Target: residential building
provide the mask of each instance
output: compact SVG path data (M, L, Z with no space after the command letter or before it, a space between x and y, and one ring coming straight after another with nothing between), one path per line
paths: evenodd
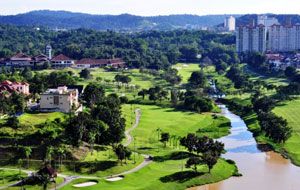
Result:
M254 25L254 21L252 18L250 25L240 25L237 27L236 34L236 49L238 53L245 52L265 52L266 50L266 28L265 26L261 24L256 26Z
M62 54L59 55L51 59L51 63L52 67L72 67L70 66L74 65L75 61L72 59Z
M67 86L61 86L63 87L59 87L56 89L48 89L45 93L41 94L40 95L40 109L44 110L48 110L59 111L66 113L70 112L72 110L73 106L76 108L80 107L81 110L81 106L78 100L78 90L76 89L70 89L69 90Z
M107 66L111 66L116 68L119 67L124 67L125 63L125 62L118 58L112 59L93 59L85 58L76 62L75 65L76 68L98 68Z
M33 58L32 57L27 55L23 53L19 53L15 55L14 55L8 59L6 61L6 66L19 67L34 66L35 62Z
M228 17L226 17L224 21L224 26L227 31L233 31L235 30L236 20L234 17L230 16Z
M300 50L300 24L291 25L290 20L286 25L276 24L275 24L270 27L269 34L269 47L272 52L284 52L296 50Z
M30 95L29 88L29 84L25 82L12 82L7 80L0 83L0 94L6 92L10 93L8 94L15 93L22 93L26 96Z
M269 17L266 15L261 15L259 16L258 16L257 20L257 24L259 25L261 24L265 26L266 27L266 31L269 31L270 27L275 24L279 24L278 19L274 17Z

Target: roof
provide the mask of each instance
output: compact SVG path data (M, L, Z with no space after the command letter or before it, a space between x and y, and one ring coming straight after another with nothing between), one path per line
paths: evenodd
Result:
M84 88L84 86L82 85L67 85L68 89L77 89L80 95L81 93L82 95Z
M93 59L85 58L83 59L82 59L76 62L75 64L79 65L80 63L81 65L84 64L97 65L112 64L122 64L126 63L119 58L111 59Z
M62 54L59 54L59 55L51 59L51 61L72 61L74 60Z
M31 60L31 57L23 53L19 53L17 54L12 56L11 58L30 58Z

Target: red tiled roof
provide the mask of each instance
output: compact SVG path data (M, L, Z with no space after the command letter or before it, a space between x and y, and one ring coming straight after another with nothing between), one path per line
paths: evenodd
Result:
M31 60L31 57L23 53L19 53L17 54L12 56L11 58L30 58Z
M59 55L51 59L53 60L50 61L72 61L74 60L62 54Z
M112 59L93 59L86 58L82 59L76 62L75 64L84 64L97 65L112 64L124 64L125 62L118 58Z

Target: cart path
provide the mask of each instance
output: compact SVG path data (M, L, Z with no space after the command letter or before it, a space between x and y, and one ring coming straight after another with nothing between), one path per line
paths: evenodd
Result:
M146 166L153 161L153 160L149 158L151 156L146 154L141 154L145 159L141 164L134 168L130 170L123 172L122 173L104 177L99 177L79 176L72 176L68 175L58 174L59 177L63 177L64 178L64 182L55 188L49 189L52 190L58 189L62 187L63 187L71 182L76 179L103 179L120 176L120 175L124 175L132 173L137 171ZM134 126L129 129L125 132L126 138L127 136L127 142L123 145L126 146L130 145L132 141L132 137L130 134L131 131L138 127L141 115L140 112L141 108L137 108L135 112L136 112L136 118ZM3 189L11 186L15 186L19 184L21 182L19 182L6 186L0 187L0 189ZM24 172L28 174L28 176L35 172L26 170L22 170L20 171ZM19 169L4 168L0 168L1 169L10 170L14 170L19 171Z

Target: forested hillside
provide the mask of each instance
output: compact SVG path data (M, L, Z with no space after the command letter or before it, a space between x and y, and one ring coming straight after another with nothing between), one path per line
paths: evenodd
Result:
M221 59L227 63L236 62L236 55L234 49L235 39L234 35L222 34L218 34L205 31L191 31L181 30L160 32L156 31L147 32L132 34L121 34L110 31L106 32L101 32L90 29L77 29L61 32L50 31L46 28L42 28L38 31L31 27L27 26L23 27L19 27L12 25L0 24L0 58L7 58L16 53L23 52L29 55L34 56L44 52L45 45L49 43L52 45L54 55L62 53L67 56L78 60L82 58L97 58L101 59L110 58L121 58L131 67L139 67L143 66L154 69L167 68L171 65L180 62L178 60L190 62L197 61L200 53L203 57L207 56L215 58L219 56L209 56L217 52L220 56L217 61Z
M15 15L5 16L0 16L0 23L8 23L17 25L46 26L52 28L64 28L68 29L81 28L89 28L99 30L129 30L133 31L138 30L151 30L155 29L160 30L170 30L190 24L198 25L203 26L214 26L223 23L226 15L208 15L204 16L192 15L177 15L163 16L145 17L132 15L128 14L114 15L94 15L79 13L75 13L64 11L52 11L44 10L42 11L33 11L28 13Z

